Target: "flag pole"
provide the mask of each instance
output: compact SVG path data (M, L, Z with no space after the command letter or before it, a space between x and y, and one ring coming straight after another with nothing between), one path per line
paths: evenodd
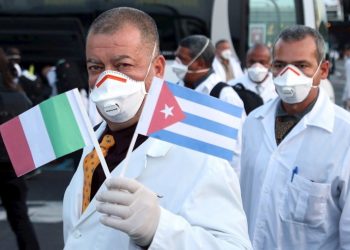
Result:
M124 161L122 169L120 173L120 175L122 178L125 174L127 170L130 157L132 151L135 145L138 134L136 131L138 130L136 129L134 133L130 144L125 158Z
M102 168L107 180L110 176L111 178L111 174L108 167L104 157L101 149L94 131L93 132L92 126L86 126L91 140L92 140L93 145L99 158ZM82 117L86 125L90 123L91 124L83 105L80 94L79 95L78 89L74 89L73 92L76 98L74 99L76 99L82 115Z

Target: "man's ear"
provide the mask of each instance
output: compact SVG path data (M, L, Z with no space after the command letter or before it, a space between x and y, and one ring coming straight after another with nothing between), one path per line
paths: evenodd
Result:
M155 60L154 65L154 75L160 78L163 78L165 70L166 61L163 55L159 55Z
M321 62L320 69L320 78L322 79L326 79L328 78L329 70L329 61L327 60L323 60L325 61Z
M192 64L196 64L197 68L201 69L208 68L207 64L206 63L203 58L199 58Z

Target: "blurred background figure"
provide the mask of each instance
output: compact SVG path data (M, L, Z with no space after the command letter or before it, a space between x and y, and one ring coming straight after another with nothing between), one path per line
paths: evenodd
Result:
M6 56L8 60L10 67L10 71L15 83L21 86L24 91L33 104L34 105L38 104L43 101L50 97L51 93L51 88L46 82L42 81L41 77L35 73L35 68L34 64L31 64L28 69L24 69L21 65L21 55L19 49L14 47L10 47L6 49Z
M277 97L277 93L272 79L272 75L270 71L271 65L271 53L269 48L264 44L256 44L249 49L246 56L246 65L247 69L243 75L234 79L229 81L228 83L233 86L240 83L247 89L252 91L259 95L263 100L264 104L268 101Z
M84 107L85 107L91 122L93 126L94 126L102 122L102 118L97 111L96 106L89 98L88 93L87 79L86 74L84 70L77 62L62 58L57 61L54 67L50 65L43 67L42 74L52 88L52 92L51 96L63 93L72 89L78 88L81 96Z
M345 79L346 81L342 98L344 108L350 111L350 44L347 44L344 49L344 59L345 65L344 63Z
M233 52L229 42L226 40L220 40L216 43L215 48L215 57L213 63L213 68L216 73L217 74L221 77L221 81L226 82L230 80L234 79L243 75L242 69L239 61L233 56Z
M21 177L17 178L2 140L0 138L0 160L1 164L0 171L0 195L2 204L6 211L8 221L13 232L15 233L19 250L35 250L40 248L31 222L28 216L28 209L26 204L27 196L27 187L23 178ZM10 69L13 69L7 60L4 52L0 47L0 124L1 124L18 115L31 107L31 103L19 85L15 84L13 76Z

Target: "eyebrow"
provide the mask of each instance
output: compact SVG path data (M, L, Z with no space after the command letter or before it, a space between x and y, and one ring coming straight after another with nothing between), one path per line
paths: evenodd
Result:
M133 59L130 56L126 55L118 55L120 56L116 56L112 58L113 63L114 62L116 61L120 61L124 59ZM86 61L86 63L91 63L98 64L103 63L100 60L92 58L88 58Z
M291 62L287 62L282 60L274 60L273 63L277 63L290 64L303 64L301 63L311 64L311 63L305 60L295 61Z

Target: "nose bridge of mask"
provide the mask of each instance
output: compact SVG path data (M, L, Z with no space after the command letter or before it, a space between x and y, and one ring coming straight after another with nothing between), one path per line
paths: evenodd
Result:
M278 77L286 79L287 83L288 83L287 86L290 85L298 85L309 84L311 79L311 85L312 83L312 78L309 77L307 76L300 70L295 66L291 64L289 64L279 73Z
M203 53L208 46L210 41L211 40L207 39L206 43L198 54L191 60L189 64L187 64L187 68L188 67L197 60L199 56Z

